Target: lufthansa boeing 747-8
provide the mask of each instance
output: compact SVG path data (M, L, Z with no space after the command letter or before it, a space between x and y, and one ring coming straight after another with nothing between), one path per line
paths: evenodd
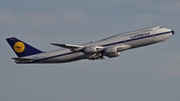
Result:
M37 63L63 63L75 61L79 60L84 59L94 60L103 59L106 57L112 58L120 56L119 55L119 53L126 50L144 46L160 42L163 42L173 35L175 33L173 30L165 28L161 26L155 26L157 27L146 28L129 32L124 33L112 36L98 41L92 42L86 44L78 45L67 44L51 43L53 45L65 48L66 49L62 49L46 52L44 52L38 49L33 47L22 41L14 37L8 38L6 39L9 44L12 48L18 57L14 57L15 62L20 64Z

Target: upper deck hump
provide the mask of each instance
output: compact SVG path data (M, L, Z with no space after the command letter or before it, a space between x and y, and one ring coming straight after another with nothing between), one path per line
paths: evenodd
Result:
M152 29L162 28L162 26L155 26L157 27L152 27L140 29L128 32L126 32L115 35L105 38L99 41L102 41L114 38L115 37L120 37L118 36L122 37L130 35L137 34L140 32L148 32L154 30Z

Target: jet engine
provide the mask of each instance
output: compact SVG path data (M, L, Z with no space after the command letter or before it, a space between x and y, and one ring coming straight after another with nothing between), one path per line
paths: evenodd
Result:
M113 54L118 52L117 49L117 47L113 46L115 47L111 47L104 49L103 53L106 55L107 54Z
M104 49L103 54L104 52L104 55L110 58L117 57L119 56L119 53L117 49L117 46L113 46L115 47L111 47Z
M118 52L111 54L104 55L110 58L117 57L121 54Z
M83 50L83 51L85 54L89 54L96 53L102 50L103 48L104 47L96 46L88 46L90 47L85 47Z

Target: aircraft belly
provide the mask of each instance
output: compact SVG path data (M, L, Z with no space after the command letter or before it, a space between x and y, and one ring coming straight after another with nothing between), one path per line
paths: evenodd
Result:
M153 37L153 41L156 42L160 42L164 40L167 40L170 36L171 38L171 34L167 34L165 35L161 35Z
M46 60L43 62L50 63L62 63L74 61L78 60L83 59L84 54L80 53L74 53L66 55L65 55L52 58Z

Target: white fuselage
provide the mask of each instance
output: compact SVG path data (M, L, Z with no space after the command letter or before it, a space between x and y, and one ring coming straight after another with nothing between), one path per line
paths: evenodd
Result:
M132 47L127 49L130 49L140 47L164 41L173 35L174 32L171 30L166 28L160 27L162 26L158 26L156 27L148 28L134 31L120 34L113 36L97 41L85 44L80 45L84 47L93 46L101 46L105 48L116 46L124 44L131 46ZM36 60L26 62L16 61L16 63L62 63L74 61L84 59L89 59L89 57L93 54L86 54L83 52L76 52L72 51L69 49L62 49L58 50L42 53L30 56L26 56L25 58L33 58ZM127 50L126 48L125 50ZM124 51L123 49L122 51ZM119 52L121 52L120 50Z

